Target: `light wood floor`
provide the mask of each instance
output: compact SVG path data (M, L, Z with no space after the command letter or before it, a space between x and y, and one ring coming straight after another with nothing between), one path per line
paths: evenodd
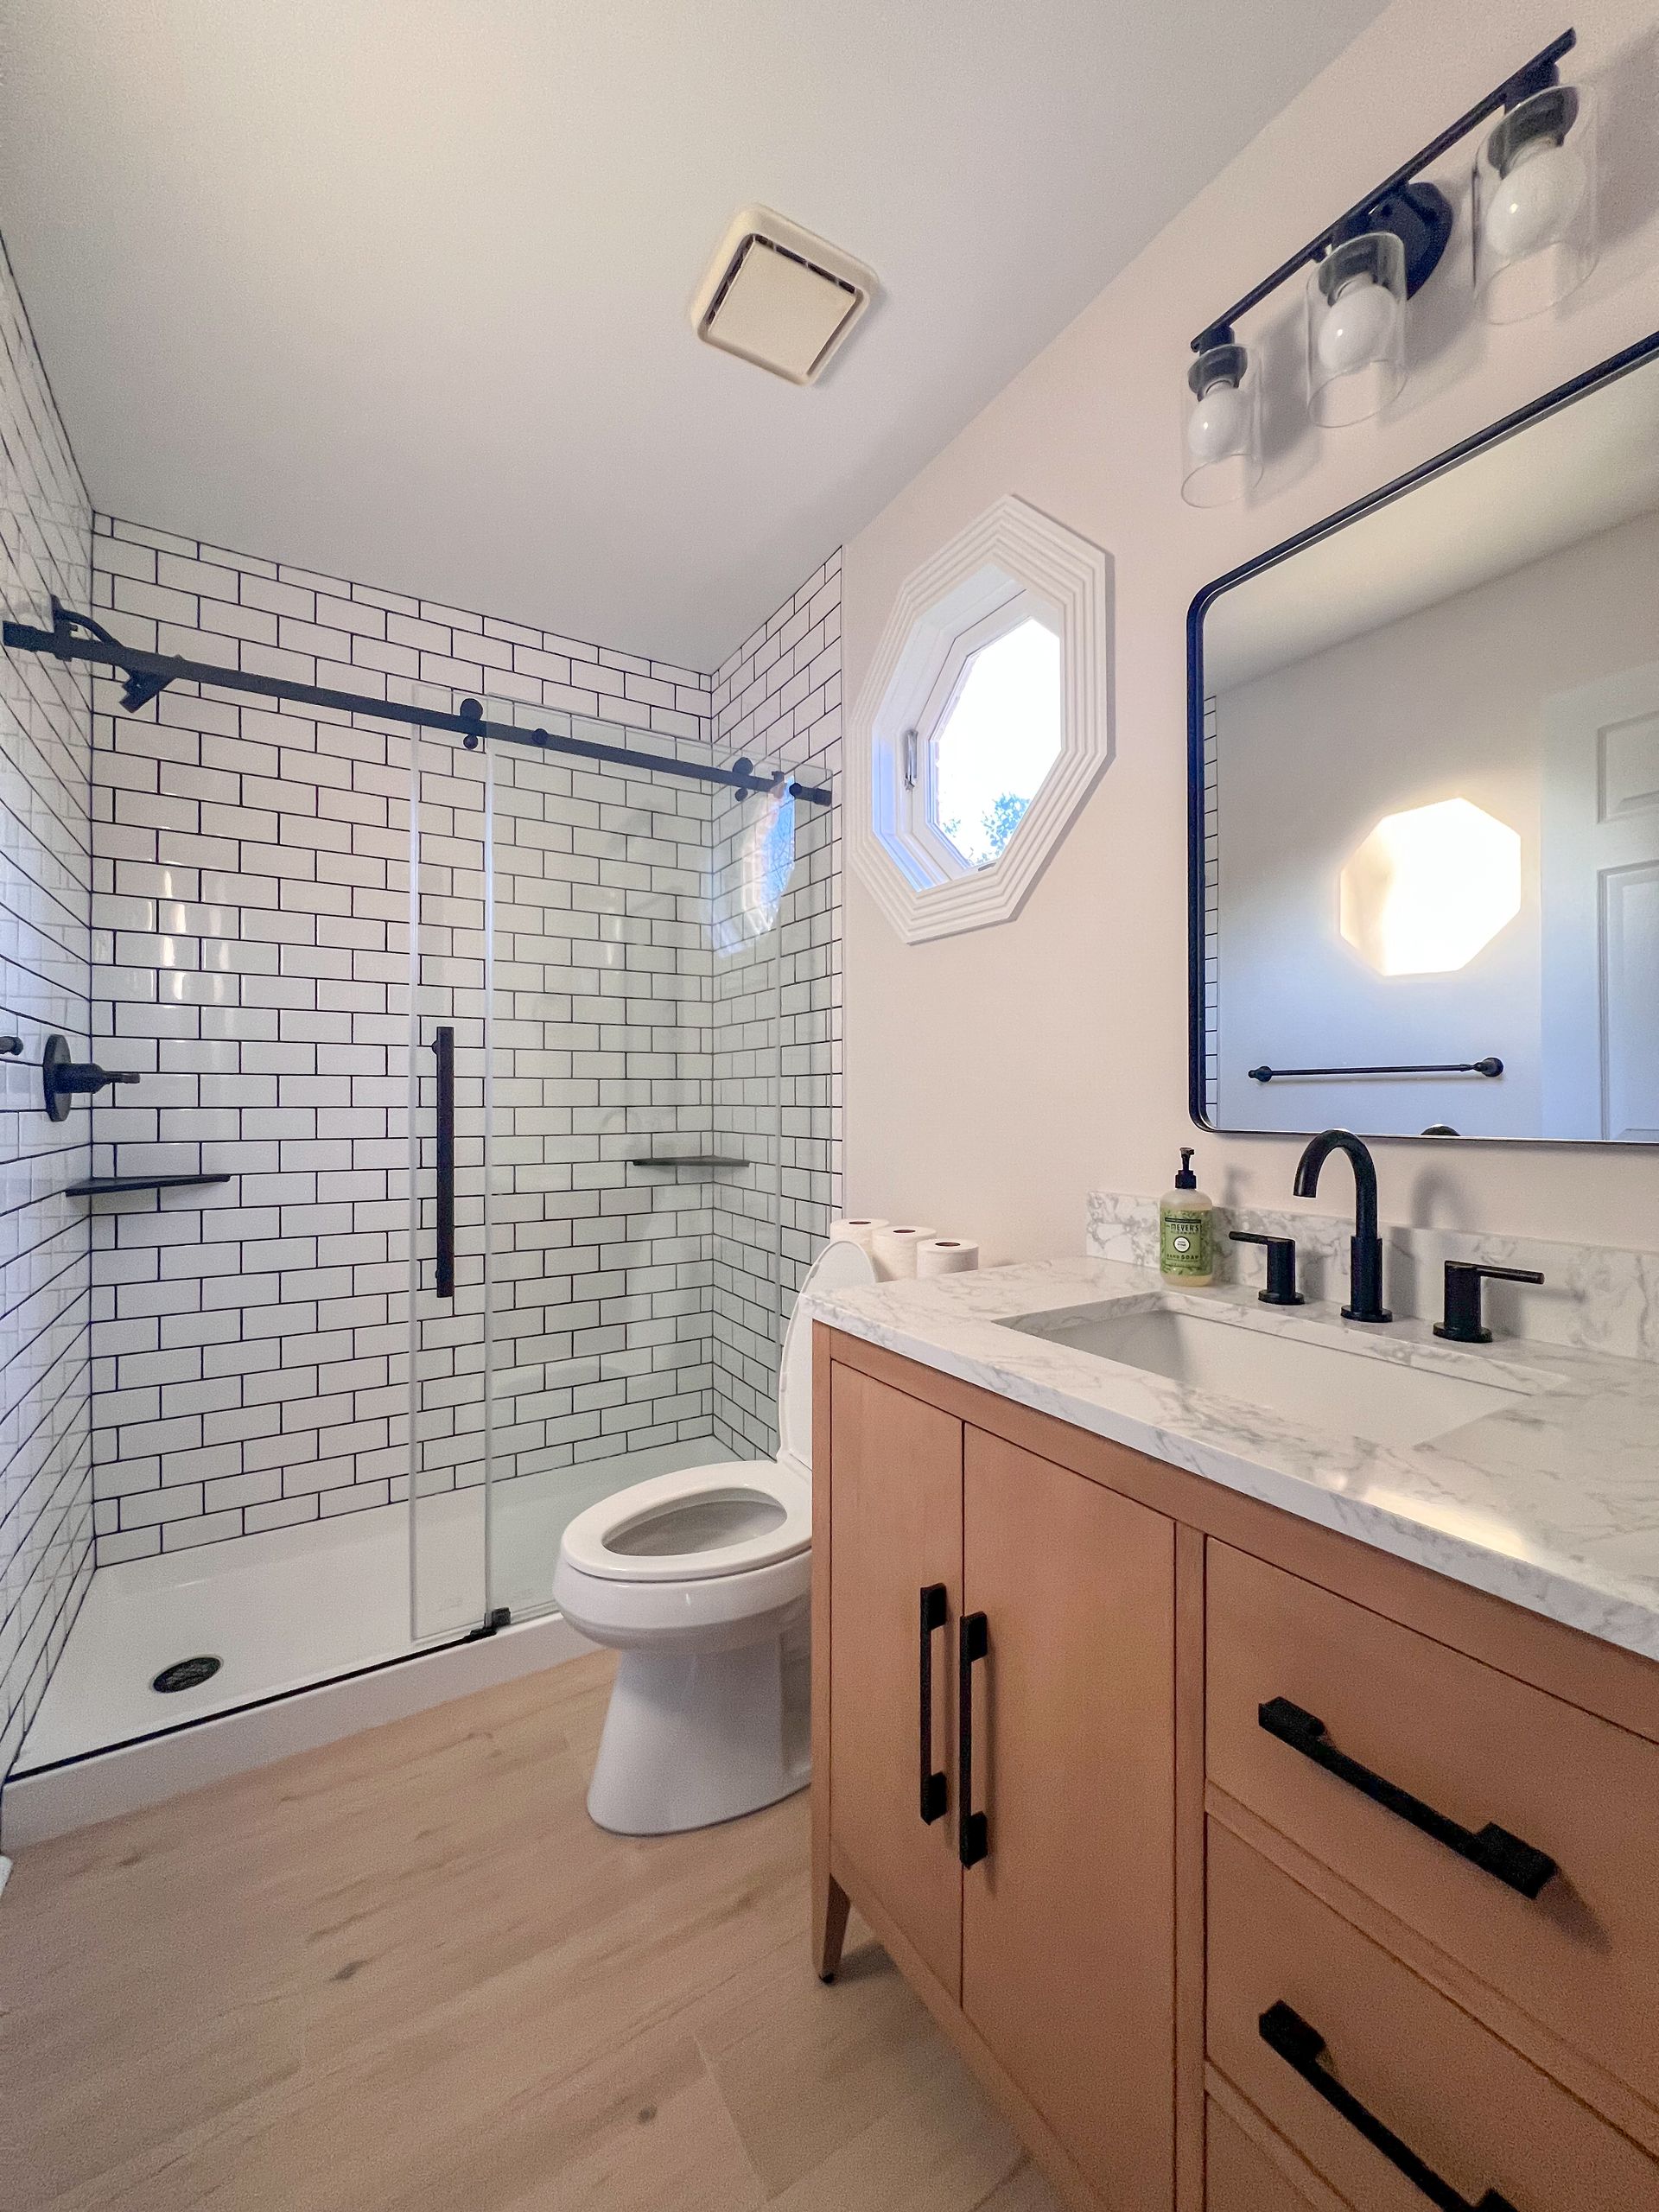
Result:
M855 1923L842 1977L826 1989L808 1962L806 1798L721 1828L680 1838L623 1841L593 1828L582 1802L611 1675L604 1656L583 1659L22 1853L0 1909L0 2196L10 2212L741 2212L763 2205L806 2212L1058 2212L1055 2200L873 1941Z

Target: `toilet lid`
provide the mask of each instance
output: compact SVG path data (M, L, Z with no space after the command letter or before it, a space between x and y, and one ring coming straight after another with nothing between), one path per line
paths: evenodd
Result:
M809 1293L831 1293L873 1285L877 1279L871 1256L860 1246L849 1241L827 1243L807 1271L787 1324L779 1369L778 1404L780 1457L809 1471L812 1462L812 1340L810 1319L803 1310Z
M810 1548L811 1532L810 1493L804 1481L770 1461L732 1461L682 1470L637 1483L586 1510L568 1524L562 1541L563 1557L582 1573L630 1582L683 1581L735 1573L774 1563Z

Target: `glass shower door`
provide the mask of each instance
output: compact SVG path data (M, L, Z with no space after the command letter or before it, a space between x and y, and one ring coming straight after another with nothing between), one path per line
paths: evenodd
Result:
M592 760L498 735L468 750L458 734L433 731L410 741L409 1067L404 1169L409 1191L406 1366L411 1608L417 1640L548 1611L563 1528L583 1509L645 1478L733 1456L766 1456L776 1448L774 1404L788 1257L780 1098L786 1056L780 995L782 905L794 859L794 806L783 791L746 795L635 760ZM486 697L487 725L554 732L649 757L667 751L660 736ZM460 696L426 687L416 702L457 712ZM440 1253L453 1251L453 1281L440 1276Z
M488 1548L490 1599L518 1618L550 1608L561 1536L574 1515L640 1478L714 1459L711 1359L712 1107L705 865L713 800L709 785L640 765L594 761L503 739L490 743L492 890L488 1333L493 1455ZM661 736L492 700L488 719L650 755L667 750Z
M406 996L408 1062L402 1109L402 1169L407 1196L403 1363L409 1522L410 1631L415 1643L461 1636L486 1624L493 1611L488 1577L491 1382L487 1343L489 1253L486 1173L489 1108L488 972L490 891L488 761L449 732L411 730L408 741L409 810ZM447 688L404 685L405 701L453 714L460 702Z

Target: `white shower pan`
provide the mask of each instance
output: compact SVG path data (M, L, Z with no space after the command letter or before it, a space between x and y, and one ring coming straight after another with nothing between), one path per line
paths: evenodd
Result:
M10 1851L576 1656L594 1648L555 1613L544 1612L474 1642L456 1642L480 1617L484 1492L476 1487L422 1501L423 1640L411 1636L409 1510L400 1503L97 1570L0 1801L0 1840ZM725 1458L712 1438L518 1478L495 1490L493 1552L514 1586L493 1594L519 1613L528 1602L548 1605L562 1531L575 1511L645 1478ZM166 1694L150 1687L162 1669L198 1656L219 1659L219 1670L196 1687ZM457 1603L445 1614L446 1560Z

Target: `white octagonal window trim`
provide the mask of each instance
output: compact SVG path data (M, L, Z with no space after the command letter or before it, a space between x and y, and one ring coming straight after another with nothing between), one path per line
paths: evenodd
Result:
M1000 501L916 571L899 592L853 716L846 832L854 864L899 934L912 944L1010 918L1018 910L1111 754L1111 560L1103 550L1012 495Z

